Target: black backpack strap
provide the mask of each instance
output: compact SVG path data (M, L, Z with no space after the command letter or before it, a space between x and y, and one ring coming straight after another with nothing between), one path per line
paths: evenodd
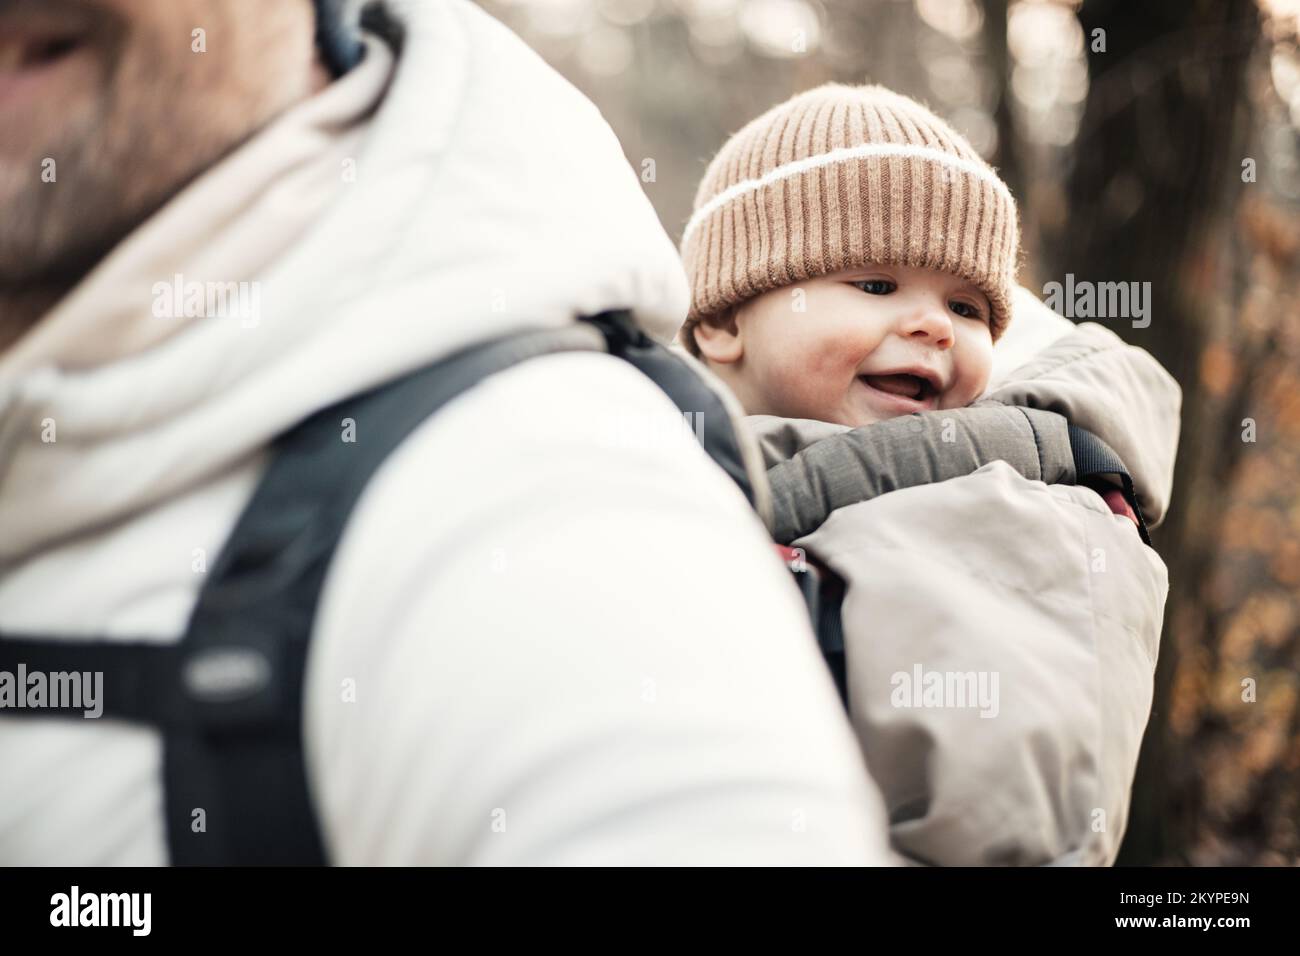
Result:
M638 331L627 312L619 310L561 329L514 334L469 349L314 414L275 441L267 468L207 577L182 640L176 644L0 635L0 667L12 671L103 673L101 714L158 726L164 737L163 767L168 841L173 864L321 864L328 859L309 791L302 741L303 680L321 587L332 556L354 507L375 471L408 435L446 403L489 376L533 357L561 352L605 350L630 362L654 380L683 411L698 413L705 447L753 501L753 495L730 420L721 401L682 360ZM4 710L4 716L84 716L79 709ZM347 418L355 432L355 442L342 440Z
M56 639L6 633L0 635L0 670L14 674L20 701L0 711L2 717L28 717L113 718L164 725L177 723L188 709L170 690L178 687L181 655L178 645L138 641L94 641L82 639ZM78 696L74 704L48 696L45 704L31 709L23 702L28 677L38 672L48 679L50 675L92 675L91 684L76 688ZM100 675L96 684L93 675Z
M1138 529L1141 539L1146 545L1151 546L1149 531L1137 499L1132 478L1119 456L1101 439L1091 432L1069 423L1067 427L1075 467L1077 484L1092 486L1104 482L1104 476L1113 475L1120 480L1122 493L1137 517Z
M845 592L844 582L832 572L810 563L805 570L794 573L812 623L819 648L828 667L845 711L851 713L847 682L847 661L842 619L842 605Z
M656 383L674 402L683 413L693 415L698 437L709 456L740 488L752 506L756 505L756 495L746 467L736 431L721 398L678 356L652 339L636 325L629 311L619 310L602 313L586 320L601 329L606 339L609 353L627 361Z
M164 737L163 768L169 850L175 864L320 864L327 858L309 795L301 735L303 679L319 593L331 557L354 505L375 471L397 445L443 405L483 379L527 359L551 353L604 348L592 328L574 327L517 334L472 348L318 412L275 440L268 467L210 571L181 642L109 641L0 634L0 666L14 673L102 673L102 715L158 726ZM3 716L82 717L84 708L5 709ZM346 418L355 430L356 441L342 440Z
M818 596L817 610L814 622L818 643L830 671L846 713L853 714L847 684L847 655L843 627L842 606L845 590L844 581L833 575L828 575Z

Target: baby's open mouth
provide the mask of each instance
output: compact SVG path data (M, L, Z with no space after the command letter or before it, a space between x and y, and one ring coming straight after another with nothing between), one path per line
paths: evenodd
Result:
M921 377L907 373L897 373L881 375L863 375L858 378L877 390L915 400L922 401L936 394L936 389L930 381Z

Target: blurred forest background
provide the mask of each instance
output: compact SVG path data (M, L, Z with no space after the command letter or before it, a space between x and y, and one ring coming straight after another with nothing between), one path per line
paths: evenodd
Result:
M1172 578L1153 711L1143 749L1121 864L1274 865L1300 862L1300 47L1300 0L488 0L480 0L599 105L638 174L653 160L653 181L642 181L670 236L679 238L706 163L729 134L773 104L824 81L879 82L924 101L959 128L1003 174L1019 200L1026 248L1021 283L1038 292L1052 280L1151 281L1151 325L1135 330L1128 320L1102 320L1119 335L1153 353L1184 387L1183 427L1171 516L1155 536Z

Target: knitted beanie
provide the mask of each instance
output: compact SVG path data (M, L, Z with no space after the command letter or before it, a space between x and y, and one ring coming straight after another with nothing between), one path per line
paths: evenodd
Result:
M1015 203L1006 185L963 137L919 103L879 86L849 86L831 83L799 94L751 121L725 143L710 164L697 191L693 213L683 234L681 251L693 298L682 337L695 352L692 330L697 323L764 292L868 263L934 268L967 279L985 293L992 307L991 328L995 342L1007 326L1018 255L1018 229Z

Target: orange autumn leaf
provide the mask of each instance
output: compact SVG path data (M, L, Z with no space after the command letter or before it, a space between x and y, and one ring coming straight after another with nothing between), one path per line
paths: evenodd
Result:
M1236 377L1236 361L1230 350L1222 343L1212 343L1202 352L1200 364L1200 378L1207 391L1216 398L1221 398L1228 394Z

